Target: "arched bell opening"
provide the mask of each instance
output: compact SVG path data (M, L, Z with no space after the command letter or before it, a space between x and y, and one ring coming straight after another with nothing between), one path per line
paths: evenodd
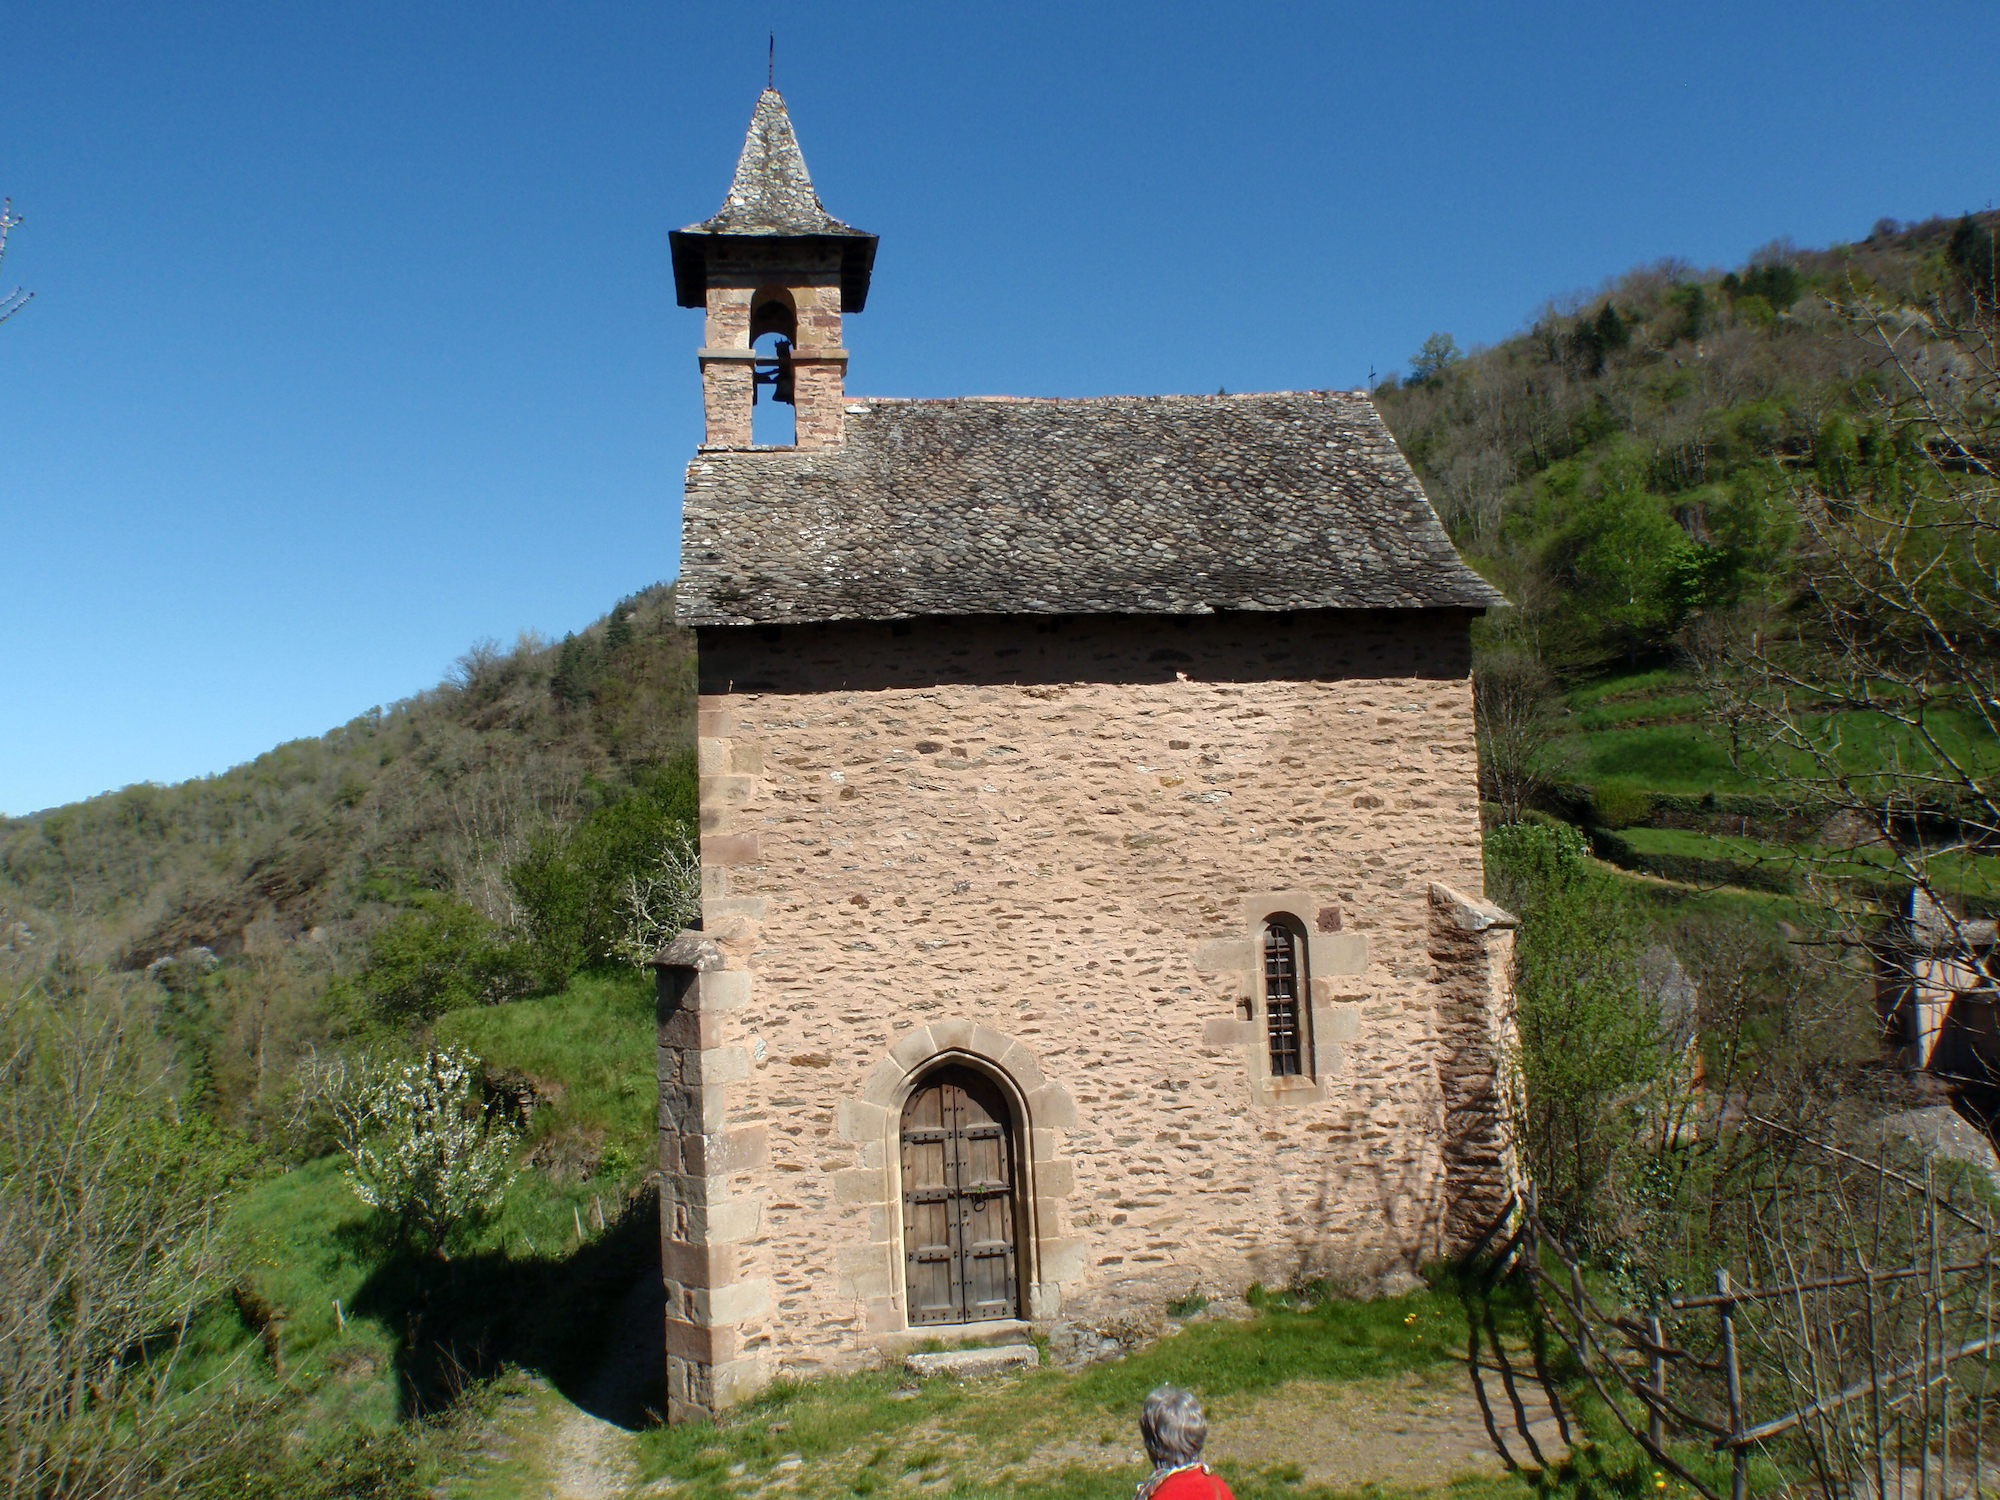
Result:
M752 442L762 446L795 446L797 431L792 353L797 341L797 310L792 291L782 287L761 288L752 296L749 328L750 344L757 357L753 365Z
M797 342L797 313L794 295L788 288L772 287L758 290L751 299L750 338L753 344L766 334L776 334L791 342Z
M1024 1112L1011 1090L996 1076L961 1059L944 1059L918 1074L902 1107L899 1136L906 1313L910 1327L972 1323L1020 1317L1026 1220Z

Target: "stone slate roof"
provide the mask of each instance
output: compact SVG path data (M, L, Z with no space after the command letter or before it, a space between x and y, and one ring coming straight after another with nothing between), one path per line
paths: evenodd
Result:
M730 191L721 210L711 218L686 228L683 233L782 236L860 236L866 234L828 215L814 189L783 98L774 88L765 90L757 103Z
M819 451L702 449L688 469L677 615L684 625L730 625L971 615L1145 613L1372 608L1482 608L1506 601L1460 559L1371 400L1361 393L1311 392L1240 396L848 401L845 446Z
M834 242L840 246L845 310L858 312L864 303L878 237L833 218L824 208L813 185L783 97L773 88L765 90L758 100L730 189L722 207L713 217L670 234L678 303L697 308L705 302L705 256L712 242L723 238L810 239Z

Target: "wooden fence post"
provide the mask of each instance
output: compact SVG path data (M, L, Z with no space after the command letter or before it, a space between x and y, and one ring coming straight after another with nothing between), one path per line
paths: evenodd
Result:
M1742 1440L1745 1429L1741 1384L1731 1279L1727 1268L1719 1268L1716 1280L1718 1294L1725 1299L1718 1306L1724 1365L1732 1457L1731 1500L1748 1500L1748 1451Z
M1662 1322L1657 1314L1649 1314L1647 1321L1648 1338L1651 1344L1651 1388L1655 1396L1664 1402L1667 1392L1667 1363L1663 1352L1664 1346ZM1648 1436L1654 1448L1662 1447L1665 1437L1663 1415L1659 1405L1649 1405Z

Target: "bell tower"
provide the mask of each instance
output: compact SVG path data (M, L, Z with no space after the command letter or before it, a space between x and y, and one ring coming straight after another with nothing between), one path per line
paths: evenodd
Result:
M706 309L706 332L700 353L706 422L705 448L752 448L752 409L760 399L794 405L798 450L840 447L844 433L844 383L848 354L842 343L842 314L864 308L878 238L835 219L823 208L809 176L784 100L775 88L766 88L757 104L728 197L717 215L669 235L679 306ZM774 346L760 352L756 341L774 335Z

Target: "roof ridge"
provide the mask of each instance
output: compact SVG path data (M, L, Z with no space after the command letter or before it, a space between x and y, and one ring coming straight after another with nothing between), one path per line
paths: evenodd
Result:
M1364 389L1319 389L1208 393L1132 393L1083 396L1061 396L973 394L938 397L867 396L850 393L845 398L848 404L887 405L951 405L977 403L1004 404L1089 404L1190 402L1214 403L1284 398L1338 397L1373 401L1372 394Z

